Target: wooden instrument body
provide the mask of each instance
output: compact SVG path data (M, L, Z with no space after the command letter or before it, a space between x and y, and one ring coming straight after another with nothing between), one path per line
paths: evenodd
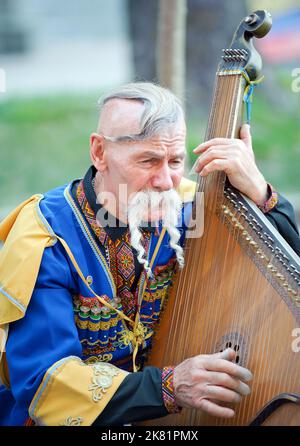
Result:
M155 420L154 424L175 425L248 425L262 407L273 398L282 393L291 393L300 394L300 351L297 352L297 340L293 335L295 328L300 327L300 298L297 294L299 278L295 265L297 257L278 233L260 212L246 199L228 186L219 207L224 213L211 215L203 236L196 244L194 240L188 240L186 248L188 274L180 273L172 290L161 321L150 357L150 363L159 367L169 364L177 364L192 356L220 351L229 346L237 351L237 362L251 370L254 376L251 386L251 394L243 398L241 403L236 407L236 416L230 420L218 419L193 410L184 409L181 414L171 415L160 420ZM288 407L282 406L279 410L281 414L279 424L289 424L284 415ZM300 425L300 407L297 407L292 422ZM236 209L243 206L243 212ZM289 273L295 271L294 276ZM294 406L290 410L294 412Z
M217 352L229 347L237 351L236 362L250 369L254 376L251 386L251 392L236 408L235 418L228 420L212 417L200 411L183 408L182 413L147 422L156 425L249 425L266 404L281 393L292 393L300 396L300 350L300 336L298 344L294 334L300 323L300 298L299 293L300 275L299 258L253 202L229 185L224 172L214 172L205 178L199 179L198 190L204 198L204 231L202 237L187 239L185 247L185 267L177 276L157 329L148 364L162 367L171 364L175 365L192 356ZM246 81L241 70L229 70L219 69L206 139L214 137L238 137L242 112L242 102ZM265 420L262 424L300 424L300 406L286 403ZM237 54L227 49L227 62L236 60Z

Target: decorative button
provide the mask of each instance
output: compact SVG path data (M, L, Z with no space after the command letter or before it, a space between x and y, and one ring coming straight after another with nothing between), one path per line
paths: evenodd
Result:
M90 275L89 274L86 278L87 283L90 285L93 283L93 277Z

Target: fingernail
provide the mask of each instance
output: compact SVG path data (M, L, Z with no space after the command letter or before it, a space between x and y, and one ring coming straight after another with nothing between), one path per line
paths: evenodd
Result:
M249 386L245 385L244 386L241 390L241 393L245 396L250 394L251 390Z
M253 376L251 372L248 373L247 381L251 381L253 378Z
M244 373L244 380L247 381L251 381L253 379L253 375L252 374L249 370L245 370Z

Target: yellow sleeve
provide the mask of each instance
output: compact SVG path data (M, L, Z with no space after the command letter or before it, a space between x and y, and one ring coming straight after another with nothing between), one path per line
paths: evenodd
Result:
M29 415L37 425L57 426L60 425L80 425L87 426L91 425L100 414L113 396L128 373L110 364L101 362L97 362L93 364L86 364L77 357L71 356L57 362L51 367L47 371L33 399L29 408Z
M24 316L30 300L37 277L43 253L45 248L52 245L57 241L49 226L39 213L39 201L44 197L41 195L34 195L20 205L0 223L0 240L5 242L0 252L0 324L5 324L19 319Z

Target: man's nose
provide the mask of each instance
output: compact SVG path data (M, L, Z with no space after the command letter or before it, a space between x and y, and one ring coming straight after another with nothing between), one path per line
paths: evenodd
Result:
M166 191L172 189L174 186L173 180L172 178L170 169L167 163L160 167L160 168L155 174L152 179L151 184L152 188L161 191Z

